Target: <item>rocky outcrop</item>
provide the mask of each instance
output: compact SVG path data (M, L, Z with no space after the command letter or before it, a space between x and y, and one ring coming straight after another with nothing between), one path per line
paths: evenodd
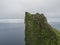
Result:
M53 30L53 28L49 25L45 16L43 15L45 14L38 14L40 13L32 14L31 14L27 12L25 12L25 45L57 45L57 38L56 34Z

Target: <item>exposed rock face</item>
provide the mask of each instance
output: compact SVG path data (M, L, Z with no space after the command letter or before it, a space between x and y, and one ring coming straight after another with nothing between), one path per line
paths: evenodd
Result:
M27 12L25 14L25 45L57 45L57 40L55 32L54 32L52 27L48 24L46 17L45 18L44 14L38 14L40 13L32 14L31 14Z

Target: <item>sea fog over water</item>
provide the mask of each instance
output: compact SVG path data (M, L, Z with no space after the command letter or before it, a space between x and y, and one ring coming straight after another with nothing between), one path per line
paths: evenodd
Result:
M0 23L0 45L25 45L25 40L24 42L25 34L25 24L23 23ZM51 26L58 28L56 29L60 29L60 23L58 21L57 23L55 22L49 24L53 25Z

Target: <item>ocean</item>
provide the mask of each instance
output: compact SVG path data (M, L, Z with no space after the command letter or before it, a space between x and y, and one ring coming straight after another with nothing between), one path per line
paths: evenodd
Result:
M25 45L25 39L24 41L25 35L24 37L25 33L25 28L24 23L0 23L0 45ZM60 29L60 23L58 22L59 23L53 22L49 24L53 25L51 26L58 29Z
M24 45L24 24L22 23L0 23L0 45Z
M60 32L60 22L50 22L49 24L54 28L58 29Z

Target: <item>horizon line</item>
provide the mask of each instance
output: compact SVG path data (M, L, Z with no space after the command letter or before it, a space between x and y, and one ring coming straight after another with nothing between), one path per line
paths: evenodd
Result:
M0 23L24 23L24 19L0 19ZM47 22L60 22L59 20L55 21L57 20L47 20Z

